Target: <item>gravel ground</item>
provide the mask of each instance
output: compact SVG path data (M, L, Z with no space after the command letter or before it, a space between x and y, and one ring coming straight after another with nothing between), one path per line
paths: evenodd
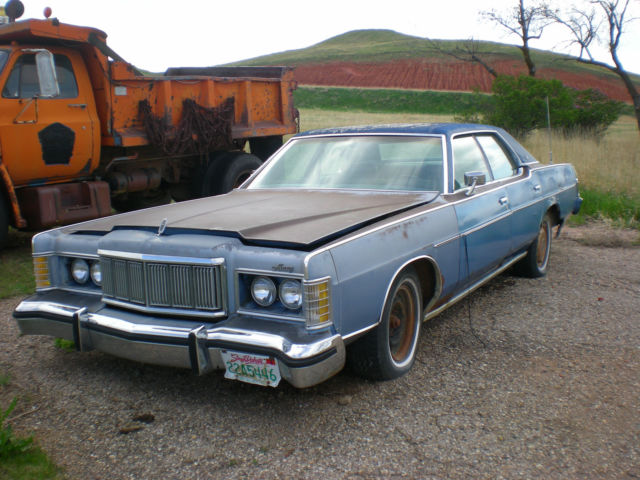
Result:
M274 390L225 380L217 373L199 378L186 371L142 365L96 353L68 353L54 347L52 339L19 336L10 314L19 299L0 301L0 373L10 373L11 383L0 388L0 406L17 394L21 400L11 422L16 433L31 433L71 479L328 478L368 479L373 478L640 478L640 247L602 247L618 234L605 228L593 235L580 228L567 231L554 243L549 275L536 281L503 274L453 308L424 325L417 362L409 376L382 384L362 380L344 372L317 387L299 391L285 384Z

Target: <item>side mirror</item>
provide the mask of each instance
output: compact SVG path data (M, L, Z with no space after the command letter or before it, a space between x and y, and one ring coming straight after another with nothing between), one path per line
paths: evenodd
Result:
M464 174L464 180L465 186L469 187L466 193L467 197L473 194L477 186L484 185L486 182L486 175L481 172L475 172L471 171Z
M52 53L47 50L38 50L36 54L36 63L40 92L40 97L45 97L50 98L59 96L60 92L56 74L54 59Z

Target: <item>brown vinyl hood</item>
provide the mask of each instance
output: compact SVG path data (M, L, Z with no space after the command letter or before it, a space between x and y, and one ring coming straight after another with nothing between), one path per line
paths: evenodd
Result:
M169 235L187 230L203 230L234 235L249 243L281 244L299 248L315 246L402 211L431 202L438 196L438 192L396 192L297 190L236 190L228 194L127 213L70 226L64 229L67 233L92 231L107 232L117 228L151 228L157 230L164 219L168 220L164 234Z

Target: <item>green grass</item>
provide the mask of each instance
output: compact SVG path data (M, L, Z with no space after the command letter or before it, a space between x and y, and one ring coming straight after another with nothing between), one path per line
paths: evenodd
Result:
M73 352L76 350L75 343L72 341L61 338L56 338L54 341L54 345L59 349L63 351L68 353Z
M64 478L60 469L53 463L42 449L36 445L32 445L30 449L22 453L5 457L0 457L0 478L8 480L39 480L60 479Z
M471 107L486 108L491 104L492 97L487 95L458 92L427 91L392 89L363 89L340 87L315 87L301 86L294 93L295 104L299 108L308 108L341 111L354 111L392 113L441 114L460 115Z
M640 197L614 192L607 192L591 189L581 188L580 193L584 201L583 202L580 213L575 217L574 221L579 224L584 223L587 219L605 217L614 221L617 226L628 227L640 229Z
M8 298L20 295L25 295L33 292L35 285L33 274L33 267L31 257L31 240L32 234L18 231L10 229L8 243L4 250L0 250L0 269L2 273L0 276L0 299Z
M0 478L10 480L32 480L36 479L49 480L63 478L62 472L51 460L46 454L34 441L33 437L16 436L11 427L12 413L18 402L18 397L14 397L7 407L0 405ZM10 384L10 374L0 373L0 386L2 390Z

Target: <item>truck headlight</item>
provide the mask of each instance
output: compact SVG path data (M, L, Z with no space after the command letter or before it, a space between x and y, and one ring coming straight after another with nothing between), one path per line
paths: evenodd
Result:
M260 306L265 307L272 305L276 299L276 287L274 283L270 278L263 276L259 276L252 281L251 288L251 294L254 301Z
M302 305L302 287L301 282L297 280L288 279L281 282L279 288L279 297L282 304L287 308L291 310L298 310Z
M74 281L79 284L83 285L87 282L90 276L90 271L89 266L86 260L79 258L77 258L72 261L71 266L71 275Z

